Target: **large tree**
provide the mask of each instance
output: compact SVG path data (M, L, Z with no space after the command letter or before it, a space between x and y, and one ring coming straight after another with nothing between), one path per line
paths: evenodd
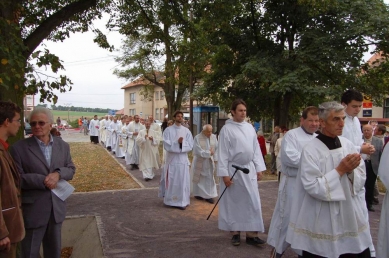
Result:
M1 0L0 6L0 100L10 100L17 103L19 106L23 106L22 102L25 94L34 94L38 92L42 95L41 100L46 99L56 101L57 97L53 94L52 90L57 89L63 92L71 88L71 81L65 76L60 76L53 80L48 80L47 76L42 76L39 72L35 71L34 67L48 66L55 73L63 68L60 59L54 55L47 49L40 51L35 51L37 47L41 44L43 40L61 41L68 37L73 32L84 32L88 30L91 23L94 18L100 17L102 12L110 5L110 1L102 0L36 0L32 1L26 0ZM102 47L109 47L106 42L105 37L100 31L96 30L96 40Z
M197 15L202 17L202 27L209 38L211 53L209 60L213 71L207 76L205 86L199 91L200 97L210 97L227 107L230 101L238 96L248 100L250 118L259 119L264 117L273 118L277 124L285 124L306 105L315 105L326 99L338 99L345 88L355 88L369 94L374 98L380 98L383 93L388 93L388 85L376 88L372 80L362 79L363 56L373 45L377 47L376 51L389 52L387 41L389 21L388 8L381 0L357 0L353 1L333 0L324 1L294 0L265 0L261 1L247 0L232 0L228 2L219 0L200 3ZM366 69L365 77L370 70Z
M121 56L117 59L121 67L114 72L120 77L133 80L139 77L145 78L153 85L161 86L164 90L168 109L168 113L171 117L174 111L181 109L182 100L187 100L189 96L188 91L191 85L193 86L204 71L204 55L199 50L198 43L201 37L195 37L198 33L196 26L191 17L193 1L180 1L158 0L154 1L142 0L128 0L118 7L110 22L112 28L119 28L120 33L127 36L123 43ZM149 87L153 94L153 86Z

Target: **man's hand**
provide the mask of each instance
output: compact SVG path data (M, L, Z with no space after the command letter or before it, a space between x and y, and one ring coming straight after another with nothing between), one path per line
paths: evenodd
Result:
M261 181L262 179L262 172L257 172L257 181Z
M360 163L361 158L360 154L356 153L352 154L350 154L343 158L340 163L336 169L340 176L342 176L346 173L349 173L357 167Z
M138 135L138 132L133 132L133 135L136 136Z
M179 137L181 138L178 138L178 143L182 143L183 141L183 137Z
M375 147L369 143L363 143L361 147L360 153L361 151L361 153L370 155L374 153L375 151Z
M231 186L233 183L233 181L231 181L229 176L223 176L222 179L223 177L223 181L226 186L227 187Z
M214 154L214 150L211 146L210 150L211 156Z
M9 237L6 237L0 240L0 251L4 251L9 252L11 247L11 243Z
M60 176L59 172L56 171L47 175L44 181L45 186L50 189L55 189L59 180Z
M149 140L153 141L153 137L151 136L147 137L149 138Z

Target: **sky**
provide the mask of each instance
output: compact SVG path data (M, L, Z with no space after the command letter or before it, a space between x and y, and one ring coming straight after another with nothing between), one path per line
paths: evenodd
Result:
M93 24L94 28L98 28L107 35L108 41L110 44L115 46L116 51L110 52L107 50L100 48L97 44L93 42L94 33L89 31L85 33L79 33L71 34L69 38L62 42L55 42L45 41L38 49L47 48L52 53L58 56L63 62L65 69L58 73L68 76L73 83L71 92L59 93L59 91L54 91L58 97L57 105L82 107L109 108L118 110L124 108L124 90L120 88L129 82L120 78L113 74L113 70L119 65L114 60L114 56L118 56L122 37L118 32L108 32L105 26L106 18L102 20L96 20ZM42 68L39 68L40 71L57 77L60 75L53 75L50 71L46 71ZM35 105L39 103L39 94L35 96ZM50 105L53 103L43 102Z
M62 42L52 42L46 41L37 49L47 48L61 59L66 70L59 73L68 76L73 83L71 92L59 93L58 91L54 91L58 97L57 105L83 107L120 109L124 108L124 90L120 88L130 82L113 75L113 70L118 67L118 63L114 62L114 57L120 54L121 40L124 38L117 32L110 32L104 27L108 19L108 15L104 15L102 20L96 20L92 23L94 28L98 28L107 35L108 41L111 45L114 45L116 50L112 52L101 48L97 44L93 42L94 33L90 31L83 33L79 33L71 34L69 38ZM35 97L35 105L39 103L39 93ZM365 61L370 58L372 54L365 53ZM383 0L388 5L389 0ZM49 104L53 103L43 102Z

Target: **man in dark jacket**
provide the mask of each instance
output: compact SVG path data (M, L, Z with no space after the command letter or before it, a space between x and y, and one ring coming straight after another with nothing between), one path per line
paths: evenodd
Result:
M21 124L20 117L21 109L15 104L11 102L1 102L0 103L0 196L1 200L0 205L1 209L0 222L0 258L7 257L13 258L16 257L16 246L24 237L24 227L21 208L20 193L20 176L13 160L7 150L9 146L7 140L9 137L16 136Z

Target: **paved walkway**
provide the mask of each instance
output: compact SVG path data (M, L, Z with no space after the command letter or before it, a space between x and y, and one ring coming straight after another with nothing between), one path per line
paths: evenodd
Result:
M184 211L168 207L163 204L162 199L157 197L160 174L160 170L156 172L156 177L148 182L143 181L140 170L130 170L127 165L127 172L137 179L142 187L141 189L84 193L76 193L68 198L68 216L92 215L99 216L102 222L101 235L105 255L110 258L129 257L214 257L269 257L271 249L268 245L261 248L250 246L244 242L244 234L240 247L235 247L230 244L230 233L219 230L217 226L217 208L208 222L206 219L213 206L209 203L191 198L191 205ZM260 235L261 238L266 239L277 196L278 183L273 181L259 183L259 188L262 205L263 216L266 232ZM377 242L378 226L381 206L376 206L376 212L370 212L371 231L375 243ZM297 257L292 251L288 250L284 257ZM67 141L81 136L69 134L71 138L63 137ZM123 159L115 159L124 166L126 165ZM380 196L381 203L384 196Z

